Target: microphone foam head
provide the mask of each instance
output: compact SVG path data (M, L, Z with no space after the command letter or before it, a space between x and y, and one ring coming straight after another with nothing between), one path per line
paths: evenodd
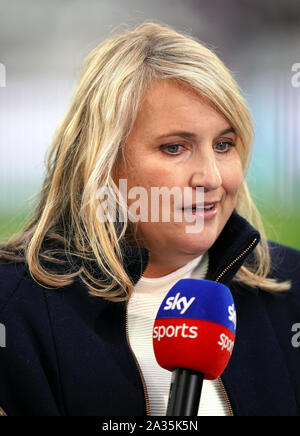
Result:
M153 331L153 343L154 351L158 365L172 372L175 368L184 368L198 371L204 374L205 379L212 380L218 378L224 372L232 353L235 339L236 327L236 312L233 298L229 289L223 284L211 281L194 279L182 279L175 284L162 302L155 321Z

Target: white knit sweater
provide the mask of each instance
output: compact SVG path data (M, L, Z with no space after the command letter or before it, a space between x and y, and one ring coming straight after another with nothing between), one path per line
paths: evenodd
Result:
M176 271L163 277L157 278L146 278L142 277L136 285L128 304L128 316L129 338L130 344L135 355L140 365L147 387L149 398L151 416L165 416L168 402L171 379L171 373L158 365L155 358L152 342L152 334L155 317L164 298L173 285L179 280L183 278L193 278L204 279L208 268L208 252L206 254L195 259ZM225 399L220 388L218 381L210 381L204 380L200 404L198 412L198 416L228 416L228 411Z

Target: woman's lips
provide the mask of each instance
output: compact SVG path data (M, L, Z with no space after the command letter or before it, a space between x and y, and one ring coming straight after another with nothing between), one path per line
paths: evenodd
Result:
M214 206L210 209L206 209L202 208L198 209L194 208L182 208L181 211L184 215L186 214L189 216L193 215L195 216L197 215L202 217L203 215L204 217L204 221L213 219L216 216L218 208L218 203L216 202L214 203L204 203L204 205L212 205Z

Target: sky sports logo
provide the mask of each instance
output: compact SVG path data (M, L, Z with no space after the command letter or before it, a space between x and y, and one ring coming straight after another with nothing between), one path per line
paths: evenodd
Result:
M163 309L165 311L174 310L178 310L181 316L182 315L192 306L197 297L193 297L188 300L185 296L181 297L181 295L179 291L175 296L176 297L170 297L166 300L166 304ZM228 320L232 322L234 326L234 330L236 330L237 319L236 312L234 304L233 304L228 307Z
M192 305L196 298L197 297L193 297L188 301L186 297L181 297L180 299L180 292L178 292L175 297L169 297L166 302L166 304L163 310L167 311L170 310L178 310L182 316L186 311Z
M196 326L189 326L184 323L182 324L184 325L176 326L171 325L165 326L158 326L154 327L153 332L153 338L158 340L159 341L165 337L172 338L180 336L183 338L197 339L198 335L198 327Z
M195 325L187 325L188 321L193 321L194 316L192 314L191 318L187 317L186 322L180 325L156 325L153 330L153 339L156 339L158 342L165 338L179 338L196 340L200 336L201 339L201 331L199 332L199 326ZM184 315L192 306L196 300L196 297L187 298L186 296L182 296L181 292L177 292L175 296L172 296L167 299L163 308L163 311L177 311L180 315ZM215 343L220 347L221 351L226 351L231 354L233 349L234 343L223 331L218 336ZM236 312L233 304L228 307L228 319L236 328ZM195 319L195 324L209 321L210 320Z
M236 330L237 320L236 312L234 304L232 304L232 305L228 307L228 311L229 315L228 319L232 322L234 326L234 330Z
M183 322L183 325L177 326L172 325L164 326L155 326L153 330L153 339L160 341L165 338L181 338L198 339L198 326L189 326ZM221 333L219 337L219 341L217 343L222 351L226 351L231 354L233 350L234 345L234 341L232 341L225 333Z

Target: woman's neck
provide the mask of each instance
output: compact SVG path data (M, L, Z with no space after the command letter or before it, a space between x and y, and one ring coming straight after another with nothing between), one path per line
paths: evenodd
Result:
M163 259L155 261L151 259L151 256L143 275L144 278L157 278L165 276L170 274L186 265L186 264L203 255L199 253L195 255L186 255L179 259L175 260L168 259L168 263L162 260Z

